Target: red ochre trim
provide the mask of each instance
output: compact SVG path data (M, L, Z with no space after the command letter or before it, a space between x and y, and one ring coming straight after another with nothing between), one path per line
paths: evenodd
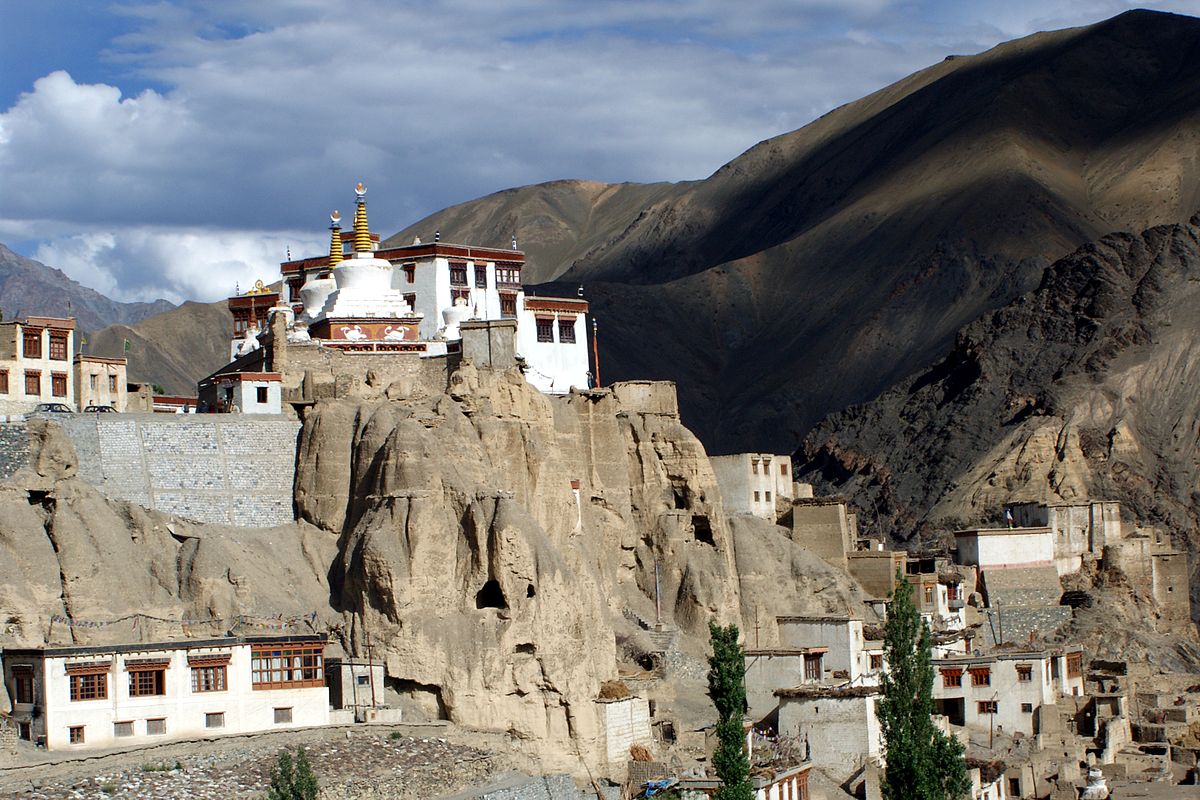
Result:
M437 243L423 243L417 245L377 250L370 253L373 257L389 260L408 260L425 256L435 256L461 258L477 261L494 261L500 266L519 268L524 262L524 253L519 251ZM282 274L291 274L321 267L328 267L329 261L328 255L284 262L280 265Z

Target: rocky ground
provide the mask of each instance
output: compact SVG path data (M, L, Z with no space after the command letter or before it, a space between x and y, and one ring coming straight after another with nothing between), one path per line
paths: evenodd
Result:
M304 747L323 788L323 798L392 798L399 800L445 796L510 770L513 759L492 740L444 727L399 726L296 731L195 742L180 742L147 749L111 753L49 763L43 753L23 753L17 757L25 765L0 767L0 797L24 800L151 798L201 800L238 800L265 797L276 756L282 748Z

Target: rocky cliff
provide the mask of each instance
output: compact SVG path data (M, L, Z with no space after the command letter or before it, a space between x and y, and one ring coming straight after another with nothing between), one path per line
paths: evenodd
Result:
M601 742L595 703L601 683L646 651L640 644L655 616L656 572L665 624L681 630L683 652L702 656L710 619L759 626L762 645L774 641L774 614L862 611L858 587L791 542L785 530L758 520L727 521L712 469L700 441L680 423L672 385L627 383L602 392L547 398L515 372L461 366L445 394L408 382L387 387L357 386L354 398L320 403L306 415L298 452L295 500L302 521L283 528L252 530L189 524L130 505L103 499L74 475L74 452L52 423L34 427L32 466L0 492L0 603L12 611L7 628L9 641L119 641L219 634L232 625L272 625L271 616L300 630L325 630L349 652L386 660L388 696L423 714L511 734L534 744L555 768L578 770L580 756L594 762Z
M961 330L952 349L933 367L910 376L873 401L832 416L811 432L802 449L799 475L850 497L869 525L876 516L900 538L997 518L1010 500L1073 501L1091 497L1120 500L1128 516L1142 524L1163 527L1194 550L1200 507L1196 490L1200 475L1200 274L1200 217L1187 224L1154 227L1140 234L1114 234L1082 248L1048 268L1037 289Z

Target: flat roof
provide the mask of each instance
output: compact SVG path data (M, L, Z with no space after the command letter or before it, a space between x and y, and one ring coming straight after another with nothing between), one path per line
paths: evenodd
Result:
M3 656L34 656L51 657L136 652L158 650L174 650L262 643L291 642L310 643L328 643L328 637L322 634L297 634L295 635L274 635L227 637L212 639L202 639L149 643L135 643L111 645L71 646L48 646L37 648L6 648L0 651Z
M1017 527L1009 528L1005 527L989 528L981 528L961 530L953 532L955 537L966 536L986 536L1009 535L1046 534L1052 533L1052 528L1045 526L1035 526L1031 527Z
M776 623L791 622L824 623L842 623L854 621L862 622L862 617L857 617L845 615L780 615L776 617Z
M850 685L846 684L833 686L829 685L813 684L779 689L774 692L774 696L782 698L817 699L839 699L871 697L882 693L882 688L878 686Z

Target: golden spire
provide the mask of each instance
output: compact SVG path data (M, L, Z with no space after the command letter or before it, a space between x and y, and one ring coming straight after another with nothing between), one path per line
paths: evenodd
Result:
M330 248L329 253L329 267L334 267L343 260L343 245L340 225L341 217L339 211L334 210L330 216L331 222L330 228L331 232Z
M372 249L365 205L365 197L366 189L360 181L355 188L357 199L357 205L354 224L354 252L359 253L371 253Z

